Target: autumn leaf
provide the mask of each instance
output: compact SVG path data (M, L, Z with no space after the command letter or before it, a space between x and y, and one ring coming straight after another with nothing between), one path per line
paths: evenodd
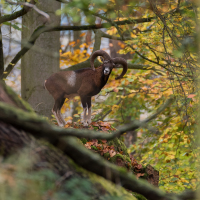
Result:
M137 173L136 175L137 179L142 176L144 176L144 173Z
M96 122L92 122L91 125L98 127L99 127L99 124Z
M101 127L101 130L105 132L108 131L110 130L104 127Z
M75 44L77 42L73 41L68 44L71 46Z
M101 122L103 121L99 122L99 125L105 127L110 127L110 124L107 122Z
M191 94L186 97L188 98L192 98L196 96L196 94Z
M116 151L112 150L109 151L110 157L112 157L116 155Z

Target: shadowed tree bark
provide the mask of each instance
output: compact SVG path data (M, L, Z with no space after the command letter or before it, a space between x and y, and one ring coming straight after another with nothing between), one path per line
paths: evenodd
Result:
M4 63L3 50L2 35L1 26L0 28L0 76L3 74L4 70ZM0 19L1 17L1 10L0 12Z

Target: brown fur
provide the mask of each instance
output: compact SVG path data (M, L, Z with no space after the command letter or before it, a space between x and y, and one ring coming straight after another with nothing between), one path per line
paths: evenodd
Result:
M76 96L80 96L81 98L82 104L85 108L85 104L89 104L86 99L98 94L106 83L110 74L106 75L103 74L103 69L104 69L103 65L100 65L94 72L92 69L88 68L75 71L65 71L56 73L51 76L47 79L45 81L44 85L45 87L53 97L55 101L55 104L52 112L58 115L57 117L60 122L60 124L64 123L64 121L61 116L60 111L61 108L66 98L71 99L75 97ZM76 77L74 86L68 83L69 77L73 77L72 76L75 72ZM90 108L89 106L88 109Z
M91 68L87 68L74 71L70 71L60 72L54 74L47 79L44 84L46 88L53 97L55 99L55 103L53 108L53 112L57 120L59 125L64 125L65 121L61 118L60 110L66 98L70 99L78 95L80 96L84 112L83 119L84 125L86 125L86 119L90 124L91 120L91 97L99 93L106 83L113 68L117 64L123 64L123 72L116 79L122 78L125 73L126 73L127 69L127 62L122 58L111 58L105 51L101 50L97 50L91 55L90 62ZM94 66L94 61L97 56L103 56L104 60L102 58L103 64L95 69ZM87 109L88 111L88 115L86 115Z

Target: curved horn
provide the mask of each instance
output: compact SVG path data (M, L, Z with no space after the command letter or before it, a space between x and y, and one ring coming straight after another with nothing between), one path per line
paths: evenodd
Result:
M94 52L91 56L90 61L91 67L94 71L95 70L94 65L94 60L95 60L97 56L101 56L105 59L103 60L111 60L111 58L105 51L101 50L98 50Z
M114 64L121 64L123 66L123 70L120 76L119 76L115 78L116 80L121 78L126 74L128 66L127 67L127 62L124 58L118 57L114 58L112 60Z

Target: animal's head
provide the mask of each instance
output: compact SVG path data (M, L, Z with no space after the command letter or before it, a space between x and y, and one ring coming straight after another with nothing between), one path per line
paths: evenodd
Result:
M123 66L123 70L120 76L119 76L114 79L119 79L123 77L127 71L127 64L126 60L120 57L112 58L104 51L102 50L98 50L94 52L91 56L90 62L91 64L92 69L95 70L94 65L94 60L98 57L96 56L101 56L101 59L103 63L102 65L104 70L103 71L104 75L109 75L111 73L112 69L116 67L117 64L121 64Z

